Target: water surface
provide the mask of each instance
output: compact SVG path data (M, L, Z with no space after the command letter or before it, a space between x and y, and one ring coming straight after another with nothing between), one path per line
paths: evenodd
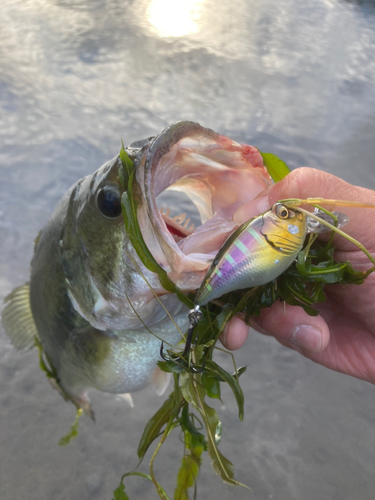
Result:
M218 3L213 0L145 0L131 1L109 0L2 0L0 14L0 299L27 279L34 238L49 216L58 200L72 184L118 153L122 138L125 144L158 133L167 125L179 119L194 120L232 138L280 155L292 168L307 165L329 171L353 183L375 189L375 4L371 1L232 0ZM210 469L208 458L200 479L199 498L263 499L373 499L375 448L374 386L322 368L252 331L245 347L236 355L237 363L249 365L242 381L246 403L244 423L238 422L235 403L228 390L223 393L222 415L224 428L221 450L235 463L237 478L252 487L251 491L226 487ZM144 424L162 402L149 388L134 395L134 409L110 395L93 392L91 397L98 422L82 419L79 438L67 448L57 447L58 438L66 433L74 417L74 410L53 391L38 367L36 352L17 353L2 334L0 348L0 495L1 499L26 498L34 500L110 499L122 473L136 467L136 449ZM155 468L159 478L171 495L182 447L176 435ZM131 498L156 498L153 488L139 479L131 478L128 487ZM222 355L222 363L229 369L231 361Z

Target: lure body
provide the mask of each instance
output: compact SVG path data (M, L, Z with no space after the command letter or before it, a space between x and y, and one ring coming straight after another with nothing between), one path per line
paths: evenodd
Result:
M292 210L280 203L276 203L269 211L247 222L238 228L226 242L218 253L210 267L197 293L195 300L196 305L202 306L215 299L231 291L262 285L273 280L286 270L292 263L303 246L307 230L307 216L297 210Z

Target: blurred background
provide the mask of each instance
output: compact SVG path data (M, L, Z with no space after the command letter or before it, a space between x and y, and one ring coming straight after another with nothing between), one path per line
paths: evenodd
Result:
M329 171L350 182L375 189L375 1L315 0L307 3L296 0L137 0L1 0L0 13L0 301L16 286L27 281L34 239L65 190L119 152L122 137L125 144L160 133L165 126L177 120L193 120L231 138L279 155L291 168L306 165ZM224 390L219 412L223 421L222 452L235 463L236 478L250 486L251 491L227 486L212 471L207 456L199 482L198 499L296 499L369 500L374 498L375 424L374 386L330 371L280 346L276 341L251 332L245 347L235 355L237 364L249 366L241 381L245 394L245 422L238 422L235 402L229 390ZM97 422L82 417L79 437L65 449L56 444L73 422L75 410L52 389L38 366L37 352L17 353L0 330L0 499L26 498L30 500L110 500L122 474L137 465L136 450L144 425L163 401L151 388L134 394L134 408L108 394L91 391ZM183 446L177 434L170 437L156 464L156 475L172 497ZM126 482L130 499L157 498L152 485L137 477ZM231 359L223 355L217 359L229 370ZM140 470L147 472L147 457Z

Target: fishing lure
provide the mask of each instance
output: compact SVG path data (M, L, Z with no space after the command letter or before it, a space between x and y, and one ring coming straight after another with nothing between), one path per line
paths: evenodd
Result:
M217 298L231 291L262 285L272 281L284 272L291 265L302 248L307 234L324 232L328 229L323 223L325 217L328 223L335 223L334 217L328 217L324 211L316 209L315 214L322 222L317 221L298 210L293 210L283 203L276 203L269 211L244 223L227 240L221 248L212 263L195 297L195 304L200 307ZM338 219L337 227L341 227L347 223L349 219L345 214L337 212L332 214Z
M306 237L310 233L319 233L334 231L349 239L360 248L373 260L365 248L358 242L344 233L340 230L350 219L342 212L329 212L321 208L319 204L375 208L374 205L348 201L326 200L319 198L309 198L305 200L297 199L283 200L274 204L270 210L245 222L227 239L217 254L208 270L196 295L193 308L189 313L189 328L187 333L185 346L182 357L189 353L192 342L194 329L202 317L201 307L231 291L263 285L274 280L289 268L303 247ZM308 204L315 207L312 213L299 206L303 204ZM199 370L191 366L192 371L200 373L203 369L203 365ZM160 352L164 360L163 349L163 345Z

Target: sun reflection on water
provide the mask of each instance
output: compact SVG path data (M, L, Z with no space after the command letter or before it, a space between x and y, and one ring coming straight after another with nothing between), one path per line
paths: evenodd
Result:
M201 16L203 0L152 0L147 9L147 17L150 23L158 32L159 36L166 37L180 37L199 32L199 26L198 22Z

